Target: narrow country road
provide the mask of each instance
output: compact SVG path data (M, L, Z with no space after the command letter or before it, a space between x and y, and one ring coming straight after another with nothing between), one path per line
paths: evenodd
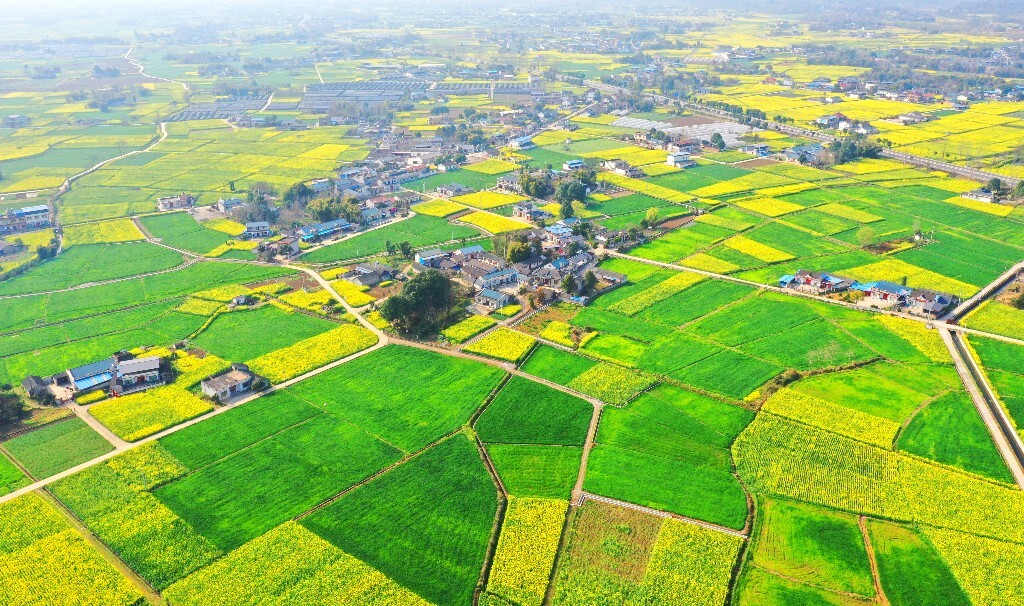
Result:
M116 453L127 450L131 447L130 443L124 440L115 434L92 415L89 412L87 407L74 403L68 405L77 417L83 421L110 443L114 448Z
M960 336L954 334L945 327L940 327L939 332L952 357L957 371L967 391L971 397L995 444L1018 486L1024 489L1024 445L1012 424L991 389L983 373L977 366L970 354L960 342Z

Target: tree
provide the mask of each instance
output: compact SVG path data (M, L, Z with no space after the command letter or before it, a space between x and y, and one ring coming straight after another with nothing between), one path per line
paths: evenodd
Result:
M572 204L572 200L566 200L560 203L559 214L562 219L566 219L575 216L575 210Z
M342 210L338 202L332 198L318 198L309 202L305 209L320 222L326 222L338 218Z
M858 244L862 247L866 247L874 243L875 237L875 230L869 226L864 226L855 233Z
M404 285L401 293L387 298L381 305L379 310L382 317L400 330L422 336L436 331L441 328L452 313L459 299L456 283L449 277L434 269L430 269L413 277Z
M529 242L523 241L512 241L507 245L505 256L509 263L517 263L523 261L531 256L533 251L533 248Z
M1001 193L1003 189L1003 185L1002 180L996 177L992 177L987 183L985 187L994 193Z
M577 287L576 280L572 274L567 274L563 279L561 285L563 291L570 295L576 294Z
M563 204L566 202L577 201L583 202L586 199L587 187L582 181L564 181L559 183L555 191L555 197L557 201Z
M410 259L413 257L413 250L410 242L406 241L401 241L398 245L400 251L403 257Z
M520 173L519 180L519 184L525 195L535 198L546 198L552 194L554 190L550 180L550 176L546 174L536 177L524 171Z
M236 190L235 182L233 181L229 181L229 189L231 192L235 192Z
M0 393L0 426L13 424L19 421L24 414L26 409L24 402L15 393Z
M1024 180L1020 180L1014 188L1013 193L1014 197L1020 198L1024 198Z
M595 274L589 269L584 275L584 279L583 290L588 293L593 291L596 287L598 283L598 280Z
M289 208L294 204L298 203L300 206L312 198L314 194L313 190L302 181L291 186L283 195L283 200Z
M710 141L712 145L716 147L720 151L725 150L727 146L725 141L721 134L716 132L711 137Z
M656 225L658 220L659 212L657 207L652 207L647 210L645 217L646 220L649 225Z

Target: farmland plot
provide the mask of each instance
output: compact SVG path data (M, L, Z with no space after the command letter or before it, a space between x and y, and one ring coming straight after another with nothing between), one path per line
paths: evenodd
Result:
M118 436L128 441L136 441L172 426L196 417L212 410L213 406L208 402L177 385L172 384L117 398L113 398L91 406L89 412Z
M939 462L1008 483L1013 483L1013 478L992 442L991 436L977 412L970 397L965 392L953 392L938 398L930 403L917 413L900 436L897 446L901 449Z
M58 257L12 279L0 282L0 295L23 294L63 289L89 283L116 279L169 269L180 264L183 260L180 254L152 244L133 242L134 243L89 245L77 246L66 250Z
M251 405L241 406L160 439L161 446L191 471L197 470L311 418L324 413L321 409L297 398L286 391L278 391L262 397Z
M738 470L748 487L757 492L775 494L833 508L903 521L912 521L1016 541L1020 536L1020 530L1004 523L1024 501L1017 491L986 480L819 430L786 421L763 411L740 436L732 447Z
M952 606L966 605L970 603L948 566L935 549L920 533L908 527L870 519L867 526L872 545L876 555L880 580L887 599L894 606L909 606L917 604L948 604Z
M27 494L0 506L0 577L4 581L0 586L0 601L6 604L76 604L84 606L127 606L138 603L141 597L135 587L108 562L49 504L36 494Z
M807 505L781 500L761 499L758 509L760 531L751 562L755 565L784 577L839 592L857 594L869 598L874 596L874 587L865 544L856 517Z
M241 309L220 315L192 341L197 346L221 358L233 361L248 361L329 330L335 326L331 322L296 313L288 314L268 304L252 310Z
M727 449L731 442L753 416L752 412L674 387L663 385L643 395L623 409L605 409L600 423L597 444L589 460L585 489L591 492L672 512L739 529L744 526L747 515L746 498L731 472L731 458Z
M327 410L331 414L356 425L407 452L418 450L464 423L498 383L503 373L498 369L477 362L401 346L390 346L364 356L294 385L288 389L295 396ZM370 374L387 377L388 381L369 383L364 378Z
M511 498L507 509L491 573L488 582L488 591L507 598L525 606L538 606L542 604L557 551L568 503L564 501L541 499L523 499Z
M40 479L48 477L113 450L113 446L80 419L74 418L54 423L7 441L0 445L7 452L35 477Z
M489 443L583 445L592 412L590 404L568 394L520 377L512 377L488 406L477 422L475 428L482 441Z
M152 482L138 483L141 469L134 463L118 464L116 457L106 463L91 467L52 485L53 493L79 517L89 528L148 582L160 589L204 566L221 554L220 550L146 490L153 487ZM160 458L163 465L157 468L168 472L159 475L157 481L168 481L186 470L167 453ZM130 457L130 452L120 457Z
M484 558L497 506L494 486L473 443L464 436L456 435L307 517L302 524L331 543L379 570L434 604L464 604L471 600Z
M322 414L289 428L231 456L157 489L154 493L159 500L225 552L235 548L366 478L403 456L398 449L329 414ZM332 448L320 448L325 444L331 444Z
M577 480L581 463L583 448L579 446L549 445L543 444L512 444L490 443L486 448L505 489L511 496L562 499L568 499Z
M268 352L250 361L251 370L275 384L283 382L373 346L378 342L377 336L361 325L344 324L305 339L283 348Z
M578 605L599 603L644 604L668 603L723 604L726 598L732 568L742 539L673 520L666 520L638 512L600 503L586 502L571 522L572 528L557 578L553 605Z
M226 233L213 229L209 229L186 213L167 213L143 217L139 219L147 231L167 245L200 254L205 254L224 243L229 237Z
M288 522L232 552L214 564L195 573L168 588L165 595L178 604L198 606L221 600L232 603L257 603L271 601L299 604L324 603L395 603L423 606L430 604L376 570L320 538L295 522Z
M326 263L373 255L385 252L388 240L393 243L407 241L415 248L421 248L445 242L478 236L482 233L476 228L464 225L454 225L442 218L425 215L417 215L410 218L390 223L378 229L346 239L340 242L322 247L303 255L303 260L315 263Z

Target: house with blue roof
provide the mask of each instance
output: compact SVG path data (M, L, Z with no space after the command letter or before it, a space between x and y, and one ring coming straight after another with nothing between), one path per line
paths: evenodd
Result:
M323 238L348 229L352 227L351 223L344 219L338 219L331 221L312 225L298 229L297 232L301 240L307 242Z
M414 254L414 262L428 268L435 268L439 265L441 261L448 258L448 253L440 249L433 249L425 251L419 251Z
M513 301L512 297L508 294L490 289L482 289L474 298L474 302L478 305L494 310L499 309L508 305Z
M895 304L904 302L906 298L913 290L903 285L885 281L875 281L854 286L853 289L864 292L866 297Z
M116 361L112 358L102 360L66 370L66 374L74 391L79 392L88 391L107 384L114 378L116 366Z
M101 389L108 391L113 395L125 395L164 384L161 368L162 360L158 355L138 358L123 353L99 361L72 368L51 378L54 384L65 387L72 393L83 393Z
M515 150L527 150L535 148L536 144L533 142L532 137L527 136L516 138L510 141L509 146L510 147Z
M10 209L0 214L0 234L10 233L20 231L45 227L50 226L50 213L48 205L37 205L15 209Z
M518 270L513 267L503 269L499 269L490 272L477 278L474 283L475 287L481 289L494 289L513 284L518 284L520 276Z
M780 287L793 289L818 295L826 295L847 290L856 285L857 281L826 273L804 270L800 269L794 274L788 274L782 277L779 282Z
M464 247L456 250L454 254L462 257L469 258L474 258L484 252L484 248L480 245L471 245L473 246Z

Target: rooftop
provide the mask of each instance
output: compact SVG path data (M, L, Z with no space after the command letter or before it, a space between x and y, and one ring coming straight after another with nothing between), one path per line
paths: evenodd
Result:
M150 357L139 358L128 360L118 363L117 368L121 375L155 371L159 369L161 361L160 357L156 356L148 356Z
M218 392L243 383L253 377L252 373L237 369L233 369L224 374L209 378L203 381L203 386Z

